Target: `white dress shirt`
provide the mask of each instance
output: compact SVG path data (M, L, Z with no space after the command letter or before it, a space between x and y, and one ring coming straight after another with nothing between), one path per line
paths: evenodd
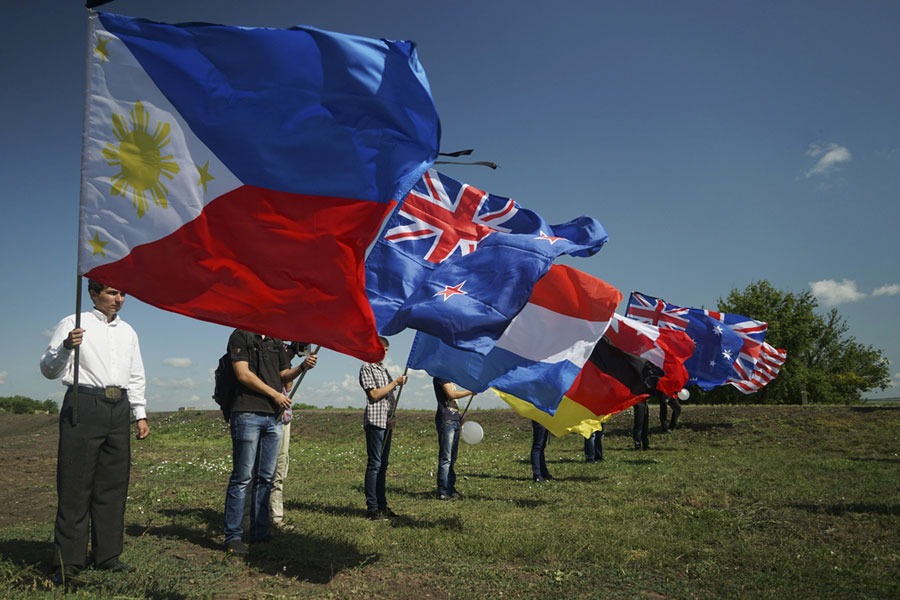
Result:
M79 369L79 384L98 387L117 386L127 390L128 400L136 420L146 419L145 374L137 335L133 328L117 316L109 323L105 314L94 309L81 315L81 327L85 332L80 348ZM49 379L62 378L63 385L71 386L73 382L74 364L74 352L66 348L63 343L71 330L75 328L75 315L71 315L58 322L47 348L41 359L40 365L43 375Z

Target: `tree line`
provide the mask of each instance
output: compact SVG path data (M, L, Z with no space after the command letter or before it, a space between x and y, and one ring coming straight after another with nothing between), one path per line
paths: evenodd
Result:
M718 299L718 311L739 314L768 323L767 342L774 347L787 350L787 358L776 379L756 393L745 395L729 385L706 392L692 390L692 400L708 403L799 404L805 389L809 403L838 404L860 403L865 392L877 389L884 390L890 385L890 364L881 350L858 342L850 333L845 319L834 308L824 313L817 312L818 302L810 291L795 293L777 290L766 279L749 284L744 290L733 289L724 299Z
M0 413L5 412L17 414L32 414L37 411L46 412L49 414L58 414L60 408L55 401L49 399L42 401L35 400L24 396L17 395L9 397L0 397Z

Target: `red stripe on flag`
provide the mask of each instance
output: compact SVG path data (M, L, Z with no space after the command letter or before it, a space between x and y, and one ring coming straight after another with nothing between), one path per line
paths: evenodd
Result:
M550 269L536 284L528 302L558 313L594 322L607 322L622 298L622 294L615 288L602 280L565 265L553 265Z
M285 339L310 342L372 362L383 358L383 350L377 339L374 317L365 293L364 255L393 204L284 193L245 185L210 202L199 217L158 241L133 248L127 258L93 269L86 275L109 285L113 285L150 304L191 317Z
M623 384L612 376L605 373L596 367L592 362L588 361L565 396L586 408L598 416L614 414L630 407L648 397L648 394L635 395Z

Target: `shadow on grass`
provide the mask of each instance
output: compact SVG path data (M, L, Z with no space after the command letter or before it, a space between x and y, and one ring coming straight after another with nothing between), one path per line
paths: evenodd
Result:
M52 572L51 557L54 545L50 542L17 539L0 541L0 558L16 567L16 579L7 579L7 585L28 592L52 588L49 578ZM71 579L66 588L66 592L74 592L78 590L96 588L98 594L106 595L102 582L91 581L93 571L89 568ZM141 597L156 600L184 600L189 596L151 585L141 591Z
M879 411L893 411L900 410L900 406L854 406L849 409L853 412L858 412L867 413Z
M17 577L13 580L8 582L14 586L30 590L36 587L40 588L44 585L49 585L49 578L51 571L51 565L50 561L54 547L51 542L17 539L0 540L0 558L14 566Z
M451 517L436 519L426 519L414 518L407 515L399 515L384 521L392 527L402 527L414 529L425 529L436 528L462 530L462 524L457 517ZM289 501L285 503L285 509L328 514L336 516L366 518L366 511L362 509L355 509L344 506L332 506L315 503L296 501ZM389 495L404 495L419 499L433 497L433 494L421 493L411 493L400 491L391 491Z
M159 512L173 521L169 524L144 527L133 524L126 526L125 532L128 536L135 537L150 535L155 537L180 539L204 548L219 550L223 546L212 539L221 531L222 513L208 508L196 508L194 509L166 509ZM200 527L191 525L199 522ZM184 524L180 521L190 521Z
M868 514L891 515L900 515L900 505L859 503L820 505L820 504L801 503L799 504L791 504L787 506L815 514L825 514L833 516L841 516L845 514Z
M362 553L352 544L305 534L301 532L281 532L270 542L251 545L250 555L245 559L247 564L262 572L316 584L328 584L342 571L378 561L380 555L376 553Z
M252 544L250 554L244 561L254 568L265 573L313 583L327 583L342 570L377 560L378 555L361 553L355 546L332 539L325 539L298 531L276 533L271 542ZM151 535L162 538L177 538L200 547L224 552L222 544L218 539L221 531L222 512L207 508L177 510L171 509L161 512L174 520L170 525L156 525L144 528L134 525L126 527L126 534L133 536ZM179 520L188 520L198 525L175 523Z

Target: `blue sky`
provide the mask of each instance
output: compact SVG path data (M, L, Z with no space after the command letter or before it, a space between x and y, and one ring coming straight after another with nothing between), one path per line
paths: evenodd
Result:
M442 167L449 175L493 193L511 197L555 223L586 214L599 218L611 236L606 248L592 258L566 261L628 292L636 289L680 305L714 307L718 298L761 278L792 292L813 289L823 307L837 306L858 341L883 349L891 362L892 381L900 385L900 263L895 231L900 215L900 4L894 2L708 2L460 1L451 3L299 1L258 0L254 2L116 0L104 10L169 22L202 21L237 25L283 27L301 23L356 35L415 40L442 120L442 151L475 147L475 160L495 160L502 168ZM77 0L30 0L5 7L6 28L0 42L4 86L0 90L4 234L0 239L0 259L7 284L3 302L0 394L61 399L62 386L41 376L37 364L55 322L74 311L86 11ZM147 375L149 410L172 410L184 405L211 409L212 372L231 330L158 310L130 297L122 313L140 334ZM356 359L325 351L295 399L319 406L363 406ZM434 403L430 379L419 373L403 393L402 405L429 409ZM413 336L393 337L389 363L400 373ZM477 397L476 407L502 406L498 399ZM899 396L896 386L869 397Z

